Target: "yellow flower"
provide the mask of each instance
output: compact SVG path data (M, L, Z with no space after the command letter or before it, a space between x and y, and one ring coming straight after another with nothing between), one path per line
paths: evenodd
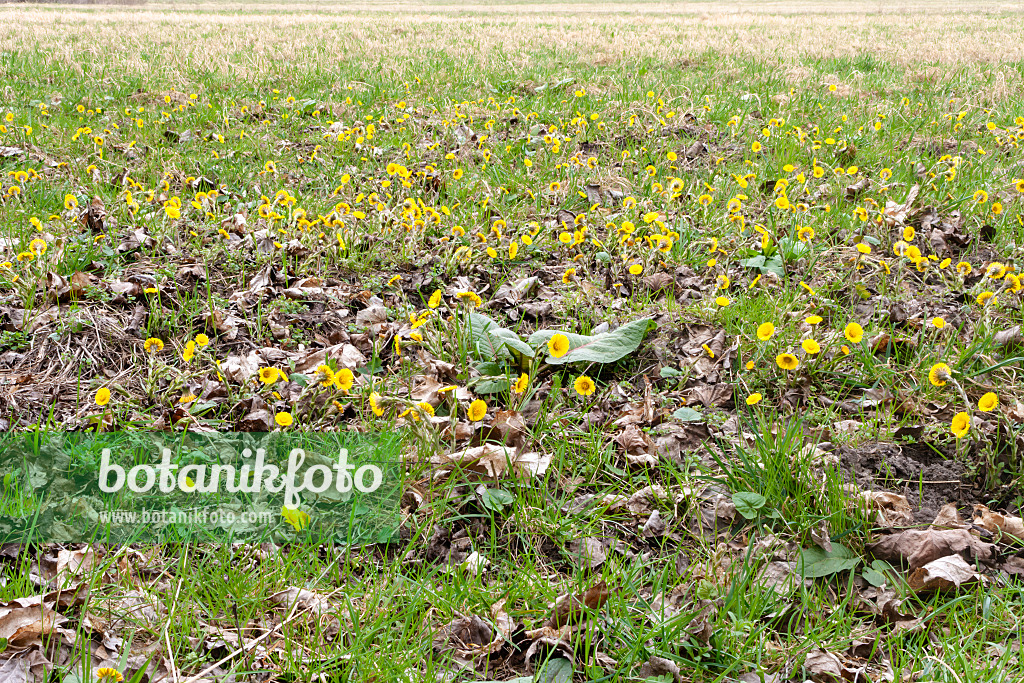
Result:
M783 353L776 356L776 362L779 367L785 370L793 370L797 368L799 364L798 359L793 354L787 353Z
M323 376L321 382L321 386L326 387L332 386L335 382L335 378L334 371L327 364L322 364L317 367L317 373Z
M487 406L486 402L480 399L475 399L470 405L468 411L468 417L470 421L477 422L481 420L486 416L487 410Z
M850 348L846 345L841 345L840 350L843 354L844 355L849 355L851 351L850 352Z
M177 402L184 404L185 403L189 403L196 400L197 396L190 393L182 395Z
M569 268L563 273L562 280L563 284L568 284L571 280L576 274L576 268Z
M941 317L934 317L932 321L933 326L939 329L943 329L946 325L946 321Z
M579 395L584 396L591 396L596 390L596 385L592 379L585 375L580 375L574 382L574 388Z
M31 241L29 245L29 250L37 256L42 256L46 252L47 248L47 244L43 239L36 238Z
M997 408L998 408L999 402L998 395L992 392L988 392L981 397L978 404L978 409L983 412L989 412Z
M111 399L111 393L108 387L101 387L95 394L94 400L97 405L102 407L107 405Z
M994 292L989 291L985 291L978 295L976 302L980 305L985 305L994 300Z
M259 370L259 380L265 385L271 385L278 381L279 374L279 370L273 367L264 367Z
M910 242L914 240L916 235L915 230L913 226L906 226L903 230L903 238L906 242Z
M928 374L929 380L933 385L939 387L943 386L952 378L951 373L951 369L946 363L937 363L931 367Z
M334 375L334 385L340 390L346 393L350 391L354 383L354 374L349 368L340 368Z
M951 424L951 431L958 439L966 435L970 427L970 415L966 412L959 412L953 418Z
M77 200L74 195L66 194L64 201L65 210L72 211L78 208L78 204Z
M628 269L630 274L636 276L640 275L643 271L643 264L631 264Z
M864 332L862 327L856 323L849 323L844 330L844 335L848 341L859 344L863 337Z
M978 190L974 193L973 197L976 203L984 203L988 201L988 195L986 191L982 190Z
M372 392L369 397L369 401L371 410L375 415L379 417L383 416L383 409L379 403L382 398L380 394L376 392Z
M437 309L441 303L443 294L442 290L438 289L431 295L428 301L428 307L431 309Z
M99 683L107 683L111 682L116 683L121 683L124 679L123 675L115 668L107 667L102 667L96 670L96 673Z
M309 514L296 508L294 509L284 505L281 510L282 517L297 531L300 531L308 526L310 521Z
M807 354L814 355L820 352L820 345L813 339L806 339L802 341L801 346Z
M815 234L814 229L809 226L800 226L797 232L797 236L799 240L805 242L810 240L814 238Z
M746 403L751 406L755 405L762 400L762 395L759 393L753 393L746 398Z
M863 242L859 242L856 246L857 251L861 254L865 255L871 253L871 246Z
M863 221L867 221L868 217L868 213L866 209L862 207L858 207L854 209L854 216Z
M956 265L956 269L959 274L965 276L970 275L972 271L972 267L970 263L962 261Z
M164 347L164 343L160 339L151 337L147 339L144 343L144 351L152 353L157 353L161 351Z
M519 245L517 241L512 241L509 246L509 258L514 259L518 253Z
M293 416L289 412L283 411L285 412L280 412L275 415L275 421L279 426L283 427L287 427L293 425Z
M529 382L529 376L527 373L523 373L513 384L512 387L513 393L520 394L524 393L528 386Z
M728 297L722 296L718 296L715 300L716 305L723 308L730 305L730 301Z
M758 326L756 334L759 340L766 341L770 339L775 334L775 326L770 322L765 322Z
M195 339L195 343L200 347L205 347L211 342L208 336L202 333L196 335Z
M567 336L558 332L550 338L547 343L549 354L556 358L562 358L569 350L570 343Z
M724 290L729 288L730 284L730 279L724 274L717 277L718 288Z
M196 345L195 341L191 340L185 344L186 345L182 355L183 360L187 363L191 362L195 354L196 350Z

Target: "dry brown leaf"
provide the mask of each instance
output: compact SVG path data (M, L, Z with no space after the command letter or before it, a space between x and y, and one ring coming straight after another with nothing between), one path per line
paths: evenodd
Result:
M867 544L866 548L874 557L893 563L906 563L913 569L917 569L937 559L955 554L962 555L965 559L989 562L995 559L995 545L983 542L963 529L940 530L932 529L908 530L887 536L874 543Z
M876 523L880 526L889 528L907 526L914 523L914 515L906 497L895 493L880 491L865 491L862 496L868 509L877 511Z
M912 572L908 578L908 584L912 590L919 592L942 591L959 588L960 586L973 584L984 579L968 564L958 555L952 555L935 560Z
M560 629L564 626L580 621L585 614L587 610L597 610L605 603L610 596L610 592L605 581L602 580L581 594L564 594L557 599L551 616L545 626L552 629Z
M985 505L975 505L975 519L974 523L997 535L1002 534L1014 537L1018 540L1024 542L1024 518L992 512Z
M967 526L961 520L955 503L946 503L940 510L932 524L932 528L940 529L957 528L966 528Z
M276 605L284 607L290 612L294 606L295 611L306 610L317 616L332 612L333 608L324 595L302 588L290 587L269 596L269 600Z

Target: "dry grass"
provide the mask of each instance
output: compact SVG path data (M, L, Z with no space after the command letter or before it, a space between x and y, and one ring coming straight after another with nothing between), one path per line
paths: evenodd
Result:
M1021 6L1007 3L839 2L627 4L609 3L506 4L445 6L425 3L370 3L325 7L315 3L258 4L254 7L234 3L150 4L143 7L69 7L10 5L0 8L0 43L8 50L31 52L47 48L54 63L81 65L149 79L156 71L171 84L185 85L187 71L212 71L245 79L330 68L355 55L379 59L399 75L408 75L424 59L440 53L457 64L523 70L539 59L571 58L601 65L644 59L667 63L708 52L741 57L761 55L785 64L821 57L852 57L869 53L885 61L919 68L929 64L978 66L1024 60L1024 25Z

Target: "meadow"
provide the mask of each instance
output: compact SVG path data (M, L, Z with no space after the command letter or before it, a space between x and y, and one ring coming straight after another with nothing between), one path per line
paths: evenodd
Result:
M1024 608L1024 414L1021 251L1024 235L1024 27L1020 5L1003 2L497 2L488 4L227 2L102 5L0 4L0 432L396 432L404 438L400 540L356 547L294 543L121 545L53 543L5 544L0 551L0 677L5 680L256 681L864 681L1004 683L1020 680ZM41 487L46 474L27 465L2 470L5 498Z

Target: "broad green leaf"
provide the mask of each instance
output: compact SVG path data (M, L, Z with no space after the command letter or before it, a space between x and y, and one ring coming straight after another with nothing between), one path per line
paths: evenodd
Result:
M628 323L608 332L591 336L562 332L569 340L569 352L560 358L547 356L545 363L558 365L576 362L613 363L636 350L654 323L650 318L643 318ZM539 330L531 335L528 341L529 346L536 348L545 347L549 339L560 332L553 330Z
M675 368L669 366L665 366L661 368L659 373L661 378L672 378L677 377L684 374L683 372Z
M863 578L871 585L875 587L880 587L885 584L887 580L884 574L872 568L865 568L862 573Z
M757 493L756 492L737 492L732 497L732 501L738 513L748 520L752 520L756 517L758 512L766 503L765 497Z
M798 571L804 578L817 578L829 576L844 571L851 570L861 562L861 558L845 547L837 543L833 543L833 551L829 553L817 547L813 547L801 550Z
M534 353L533 348L524 342L512 331L502 327L493 320L481 314L475 312L470 314L470 322L469 329L471 345L471 351L476 358L493 361L508 356L510 349L520 356L533 357Z
M562 658L552 658L543 664L536 673L533 679L535 683L569 683L572 679L574 671L572 664L568 659Z
M694 422L703 420L702 414L693 408L683 406L673 412L672 417L683 422Z

